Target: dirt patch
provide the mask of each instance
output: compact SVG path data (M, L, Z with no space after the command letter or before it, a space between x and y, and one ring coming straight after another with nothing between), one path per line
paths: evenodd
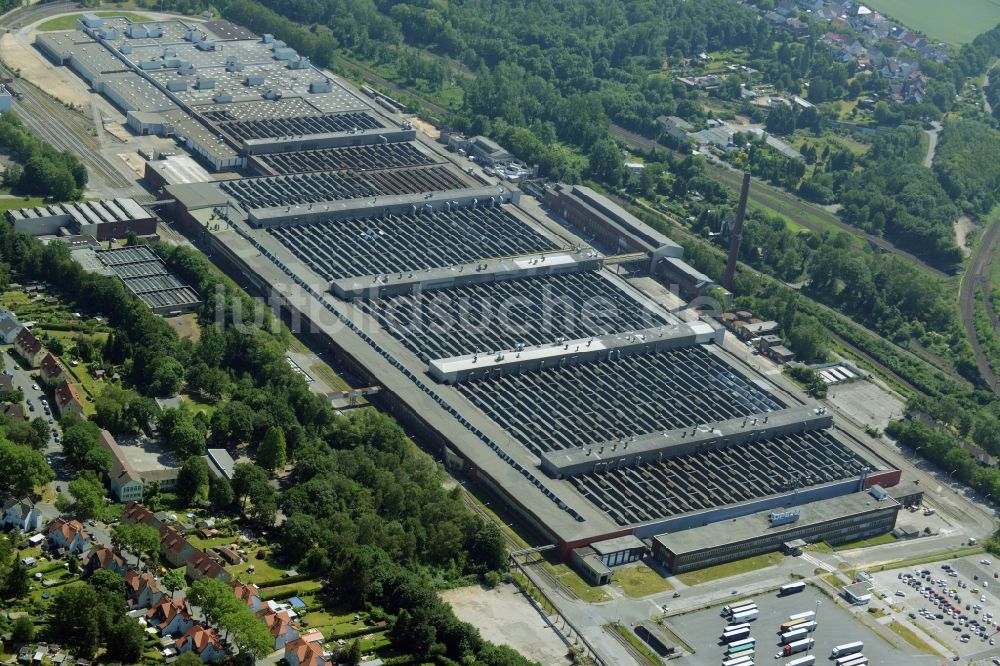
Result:
M80 80L66 68L57 68L47 61L34 49L13 34L9 33L0 38L0 57L9 68L20 71L21 77L33 83L62 102L86 108L91 102L90 94ZM34 32L28 38L33 38Z
M196 342L200 339L201 330L197 319L197 315L192 313L166 318L167 323L175 330L179 337L186 338Z
M512 647L528 658L547 665L568 663L566 646L554 630L546 625L545 621L513 585L505 584L493 590L489 590L476 586L448 590L440 596L451 605L458 618L477 627L485 639Z
M956 244L967 258L971 253L971 249L968 245L968 238L970 234L977 226L969 216L960 216L954 224L955 240Z
M133 172L140 178L144 177L145 167L145 160L136 153L120 153L117 156L124 161Z
M413 125L415 129L419 130L433 139L437 140L440 136L440 131L433 125L415 116L413 116L408 118Z

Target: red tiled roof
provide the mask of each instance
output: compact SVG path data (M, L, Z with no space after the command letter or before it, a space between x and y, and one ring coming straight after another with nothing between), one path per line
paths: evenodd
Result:
M207 646L211 645L221 650L221 643L213 629L204 627L200 624L195 624L180 638L176 642L177 647L181 648L187 641L191 641L192 645L192 650L199 655Z
M237 580L230 581L230 586L233 590L236 597L248 605L251 605L253 598L257 597L259 601L259 588L253 584L245 584Z
M260 611L257 614L264 622L272 636L277 637L284 635L291 624L291 620L286 610L276 613L269 608L265 608Z
M122 569L125 565L125 561L122 555L116 550L102 546L91 549L87 554L85 558L85 566L90 566L96 557L96 566L100 568L106 568L116 563Z
M17 348L32 356L38 353L42 348L42 343L29 331L25 328L22 329L15 338L14 344Z
M153 512L142 505L134 501L129 501L126 505L123 514L123 520L127 523L133 524L140 523L153 526L156 522Z
M67 520L62 517L57 517L49 526L47 532L50 536L58 532L62 534L67 544L72 542L77 534L81 534L84 540L88 540L89 536L80 522L76 520Z
M154 592L160 592L154 577L150 573L146 572L140 573L135 569L131 569L126 572L124 577L128 594L132 596L137 596L144 588L149 588Z
M323 657L323 651L320 643L313 641L305 641L300 637L288 642L285 646L285 653L286 657L292 653L296 654L299 663L303 666L315 666L319 663L325 664L328 663Z
M188 558L186 564L200 572L207 577L215 578L221 573L225 571L222 565L203 551L195 548L195 552Z
M64 376L64 372L63 369L56 358L51 352L47 352L40 364L40 371L45 379L50 380Z
M185 602L171 597L164 597L158 604L149 609L146 613L146 617L157 620L159 628L163 628L170 623L173 618L179 615L185 618L189 617Z
M82 404L74 387L70 383L66 382L59 385L55 390L55 398L61 410L67 405L73 402L78 403L82 408Z

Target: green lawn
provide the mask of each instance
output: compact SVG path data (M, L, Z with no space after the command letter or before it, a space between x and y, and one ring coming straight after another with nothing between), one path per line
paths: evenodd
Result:
M890 533L887 533L882 535L858 541L854 541L838 545L833 547L833 551L838 551L847 550L855 548L869 547L894 542L897 538Z
M672 585L658 573L646 565L641 565L618 568L614 573L612 579L614 583L618 584L626 595L637 598L673 589Z
M1000 4L994 0L871 0L865 3L870 7L883 13L911 28L923 32L931 38L958 45L971 42L974 37L1000 23Z
M37 31L50 31L71 30L75 28L76 22L82 15L82 13L77 13L58 17L45 22L39 25ZM95 14L104 17L125 17L134 23L149 22L154 20L132 12L116 11L100 11Z
M564 564L547 565L558 579L577 596L582 600L589 603L598 603L611 600L610 596L605 590L600 587L592 586L584 580L574 571Z
M934 649L916 633L912 630L904 625L896 621L893 621L888 624L889 628L912 646L921 652L937 656L941 655Z
M0 211L41 206L45 203L45 199L38 197L14 197L12 198L4 197L0 199Z
M256 554L261 549L249 547L247 551L249 559L239 565L225 567L234 577L244 582L259 584L264 582L275 581L281 579L286 569L267 559L257 559ZM253 574L247 571L250 566L254 567Z
M644 641L637 636L628 628L618 623L612 623L606 626L619 635L639 652L640 652L649 664L659 664L663 662L659 658Z
M753 557L713 566L694 571L678 574L677 578L683 583L690 586L758 570L778 564L784 559L780 553L768 553Z

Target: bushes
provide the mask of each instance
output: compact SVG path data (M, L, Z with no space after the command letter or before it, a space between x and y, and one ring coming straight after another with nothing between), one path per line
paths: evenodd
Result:
M77 198L86 186L88 178L86 168L77 157L68 152L58 152L50 145L41 141L24 128L19 118L12 112L0 113L0 144L11 152L12 157L24 167L9 170L4 177L4 183L19 192L53 198L59 202Z

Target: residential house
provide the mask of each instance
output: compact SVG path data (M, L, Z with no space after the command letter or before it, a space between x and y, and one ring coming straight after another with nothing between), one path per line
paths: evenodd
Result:
M683 143L688 141L688 133L693 130L693 125L683 119L676 116L668 116L664 115L658 117L657 120L666 133L674 138L678 141Z
M27 418L24 406L22 403L0 403L0 414L9 418L12 422L23 421Z
M162 490L173 490L180 469L155 463L144 465L141 469L134 464L112 435L107 430L102 430L100 436L100 445L111 454L112 466L108 474L111 493L121 502L137 501L141 500L147 486L155 481Z
M168 526L161 527L161 553L173 567L185 566L190 558L200 551L188 542L186 538L175 529Z
M120 552L116 549L100 546L95 546L84 556L83 565L83 575L86 577L101 569L106 569L124 576L128 569L125 559Z
M136 501L131 501L126 503L123 513L123 522L130 524L144 524L159 529L163 523L155 517L153 512Z
M229 572L225 570L222 564L207 553L194 547L194 552L186 562L186 574L192 581L204 578L213 578L227 582L233 577Z
M25 328L22 328L13 341L15 351L26 361L31 368L38 368L45 353L45 349L41 342L29 331Z
M250 607L251 610L255 612L262 609L264 605L260 597L259 588L253 584L245 584L237 580L233 580L229 583L236 597Z
M160 551L164 558L174 567L185 566L190 558L196 553L200 551L190 544L185 537L172 527L165 523L167 516L161 513L156 514L135 501L128 501L123 512L123 521L130 524L145 524L158 529L161 538Z
M285 660L289 666L329 666L330 662L324 658L323 652L322 643L317 641L307 641L300 637L286 643L284 656Z
M0 310L0 338L3 344L12 344L23 327L12 313L4 310Z
M158 586L154 577L148 572L141 573L133 569L125 573L126 595L130 609L147 609L159 604L166 594Z
M71 383L65 382L56 387L55 392L55 402L61 417L71 413L81 415L83 412L83 404L78 395L76 390Z
M55 386L66 381L65 371L54 355L50 352L46 352L40 363L40 374L43 382L49 386Z
M242 562L242 558L232 545L224 545L214 549L217 554L230 565L237 565Z
M60 516L48 525L47 534L49 543L52 547L65 549L72 553L82 553L89 545L90 536L84 529L83 525L77 520L69 520Z
M200 657L203 662L221 661L225 656L225 652L215 631L210 628L206 628L200 624L195 624L182 635L175 643L178 654L186 652L192 652Z
M42 516L40 511L29 498L10 499L5 502L2 522L2 526L11 528L23 532L30 532L40 529Z
M146 612L147 623L158 631L161 636L178 635L185 633L193 626L194 622L183 600L178 600L165 595L161 600Z
M281 650L288 642L299 637L299 631L292 624L290 616L286 611L276 612L267 607L256 614L263 620L269 632L274 640L274 650Z

